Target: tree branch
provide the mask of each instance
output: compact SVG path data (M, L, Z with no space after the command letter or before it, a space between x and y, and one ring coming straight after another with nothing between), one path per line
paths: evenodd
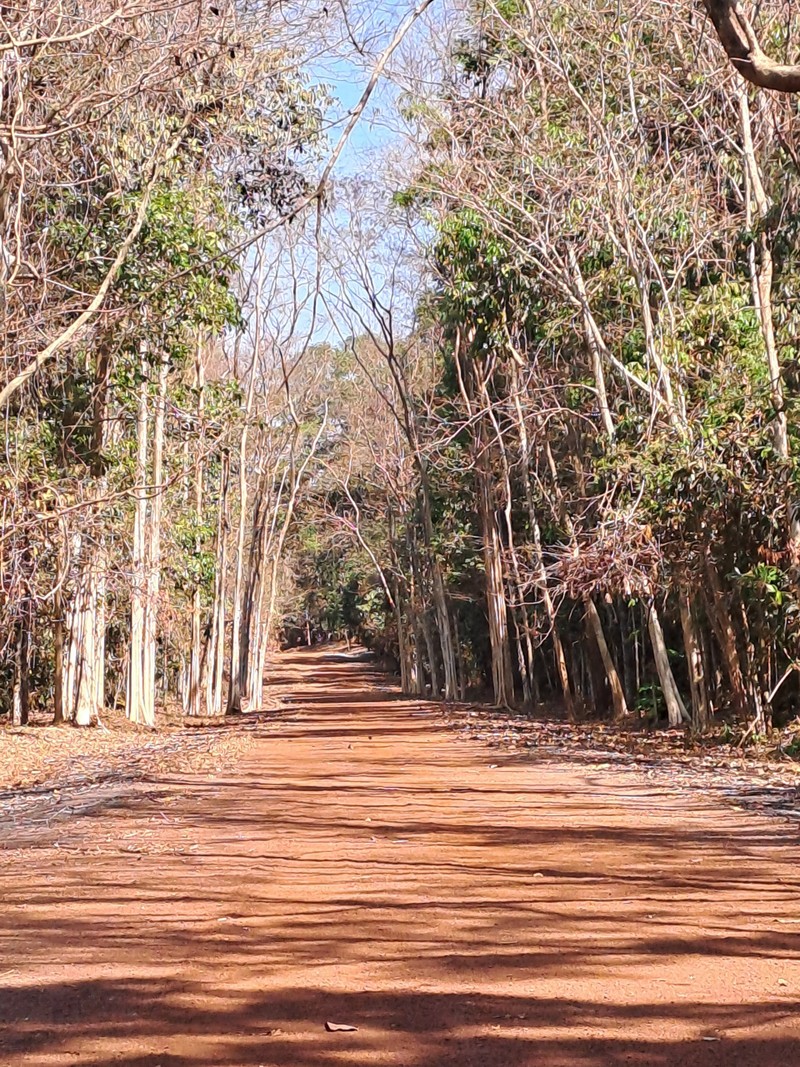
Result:
M37 371L75 338L100 308L124 263L145 222L153 190L161 176L165 165L172 157L178 146L183 135L183 128L180 135L173 142L160 165L156 167L143 192L142 198L132 227L125 238L90 304L48 345L17 375L0 390L0 412L7 405L9 400Z
M337 163L362 117L377 86L391 58L415 24L437 0L420 0L398 26L390 42L374 64L369 80L355 106L351 109L349 118L337 143L330 155L317 182L311 191L304 196L287 212L227 250L225 255L233 255L246 249L259 240L297 218L310 205L316 203L319 209Z
M727 55L738 72L748 81L761 88L787 93L800 92L800 64L783 64L776 62L764 53L760 46L752 25L738 0L702 0Z

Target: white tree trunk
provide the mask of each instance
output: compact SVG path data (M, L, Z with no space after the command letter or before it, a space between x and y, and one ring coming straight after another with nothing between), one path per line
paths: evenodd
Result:
M669 725L675 727L690 721L690 717L678 690L669 661L668 652L655 602L651 599L648 612L648 631L650 635L656 667L667 708Z
M146 361L142 355L137 414L137 451L135 471L135 505L132 552L131 617L127 696L127 716L132 722L143 725L154 725L145 697L144 662L145 627L147 583L145 540L147 509L148 405L148 387Z
M77 534L72 539L71 554L76 566L76 575L72 597L66 601L64 625L64 649L62 669L61 699L64 719L72 722L77 726L91 726L97 724L104 702L105 614L105 547L102 541L99 545L87 535Z
M166 392L169 367L168 357L163 354L159 366L153 432L152 493L145 535L146 573L146 592L143 655L143 695L145 706L145 720L148 725L155 725L157 631L161 571L161 526L163 507L163 493L164 439Z
M226 581L227 577L228 497L230 463L228 454L224 452L221 462L217 531L217 561L209 654L209 661L206 691L206 704L208 715L219 715L222 711L222 693L224 670L225 613Z
M198 582L193 590L190 628L191 634L191 643L187 682L184 703L185 712L191 716L200 716L203 710L202 692L203 686L203 669L206 659L203 655L202 630L202 600L200 586ZM202 437L204 422L204 369L202 355L202 339L198 336L195 349L195 386L197 393L197 407L198 435ZM202 522L203 514L203 488L204 468L202 454L202 448L198 446L194 464L194 505L195 519L198 529ZM195 543L197 552L202 548L198 538Z

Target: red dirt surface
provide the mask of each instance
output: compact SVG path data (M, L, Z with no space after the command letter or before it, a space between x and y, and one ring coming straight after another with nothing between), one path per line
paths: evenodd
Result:
M280 723L254 740L233 770L175 775L61 824L57 835L0 853L0 1064L96 1067L614 1067L789 1067L800 1062L800 880L795 829L644 778L637 770L605 770L567 763L542 764L453 736L430 710L387 691L382 677L327 651L284 655L277 668L295 699ZM327 1030L332 1021L358 1030Z

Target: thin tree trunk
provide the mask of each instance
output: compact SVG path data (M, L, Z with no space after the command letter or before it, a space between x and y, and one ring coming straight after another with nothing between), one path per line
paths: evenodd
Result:
M389 563L391 569L386 581L393 586L393 602L395 606L398 631L398 649L401 666L401 689L405 695L418 695L420 691L418 676L417 652L414 639L414 628L412 619L413 609L411 597L407 595L406 584L399 576L401 572L398 557L396 528L394 510L389 502L386 518L387 523Z
M748 260L754 304L759 320L770 381L771 402L775 413L774 434L776 451L782 460L789 460L788 428L781 369L775 336L772 300L773 258L769 236L763 225L758 235L758 254L755 241L748 246ZM745 185L745 223L748 230L752 230L755 213L762 224L768 215L770 206L765 192L752 138L752 127L747 92L744 85L740 85L738 91L742 137Z
M234 586L232 606L232 626L229 688L227 706L227 714L241 713L243 692L242 663L242 637L249 641L249 627L242 627L242 616L245 609L242 594L244 574L245 539L248 504L247 465L247 450L249 423L252 407L255 378L255 367L253 366L250 373L245 410L245 422L241 432L239 450L239 512L235 550Z
M615 431L608 400L603 363L603 355L591 317L589 302L582 274L574 250L570 244L568 248L568 260L575 287L581 306L585 341L590 354L595 385L595 391L601 418L607 436L610 441L614 441Z
M255 566L256 570L255 588L250 599L250 614L247 620L249 631L246 661L248 672L247 694L251 707L262 707L267 654L271 638L271 632L267 627L265 619L265 607L271 600L271 595L267 587L267 576L265 572L265 561L271 536L266 528L262 533L262 543Z
M12 723L16 726L28 725L30 714L30 661L31 631L33 623L33 613L31 601L26 600L23 611L23 615L18 624L17 646L14 681L12 695Z
M533 676L534 668L534 642L524 594L521 568L513 522L513 492L511 478L511 466L503 432L494 412L494 405L488 391L485 375L480 374L479 385L485 409L493 430L501 464L503 495L503 514L507 547L507 556L510 562L510 574L506 574L506 584L509 594L510 613L514 626L520 676L522 681L524 703L529 706L532 702L535 683ZM510 688L513 699L513 677Z
M143 653L143 697L145 709L145 720L148 725L155 726L157 632L161 568L161 526L163 507L163 479L166 394L169 365L168 357L164 354L160 359L153 429L152 494L145 532L146 590Z
M65 637L63 587L60 583L54 597L54 616L53 629L54 651L54 702L53 725L61 725L65 720L64 677L64 659Z
M764 735L772 728L772 717L771 710L767 704L767 697L769 690L769 682L767 677L763 691L761 685L762 680L759 676L755 650L746 610L742 600L738 598L737 606L740 618L744 652L743 671L750 703L754 710L753 724L755 732Z
M107 607L106 601L107 591L107 548L104 535L100 535L93 562L95 573L94 592L94 672L95 692L94 696L95 718L105 711L105 670Z
M512 389L520 449L522 460L521 469L527 507L530 531L533 542L533 567L538 580L538 587L545 609L553 645L553 652L567 716L571 719L574 715L573 699L565 654L557 623L557 614L549 589L549 581L544 563L541 536L530 473L531 450L529 437L520 398L520 390L516 368L512 368Z
M422 491L422 500L426 550L430 568L432 596L435 611L445 679L445 697L448 701L457 699L457 677L454 646L448 600L440 563L435 553L433 526L427 484Z
M580 650L581 659L591 690L591 703L593 714L605 717L612 706L610 685L604 660L597 643L589 616L585 613L584 620L584 627L587 641L581 643Z
M316 452L327 425L328 412L326 403L323 419L306 456L298 469L294 468L294 450L296 446L296 439L293 446L291 486L283 520L273 555L270 577L270 586L269 603L266 620L266 631L271 634L274 619L278 587L278 569L283 557L284 548L293 520L299 492L307 469ZM291 407L292 414L299 433L300 426Z
M211 633L208 659L207 710L210 715L220 715L222 710L222 692L224 668L225 614L225 597L227 570L228 498L230 463L228 454L224 451L221 461L217 530L217 552L214 599L212 609Z
M584 593L582 599L588 626L602 658L611 692L613 709L615 718L620 719L627 715L628 709L623 688L615 665L606 641L601 618L589 593ZM543 443L544 449L557 497L562 520L565 524L569 533L572 545L572 551L576 554L580 551L574 525L565 505L558 481L558 472L549 442L545 436Z
M406 635L401 605L396 601L394 613L397 630L398 646L398 659L401 691L405 694L411 693L410 670Z
M705 564L705 571L709 587L705 590L706 612L719 646L728 679L730 693L736 714L742 721L748 718L748 699L735 632L717 569L711 557L707 554Z
M142 353L137 415L137 453L134 479L136 487L134 495L135 503L132 556L131 611L131 630L129 656L127 705L127 716L132 722L143 725L154 725L145 697L144 660L145 624L147 582L145 536L147 513L147 494L146 490L148 445L148 386L146 361Z
M487 608L492 659L492 676L495 705L510 706L513 702L513 681L508 626L508 610L505 597L505 588L499 537L492 508L490 474L484 467L484 460L479 458L478 481L478 494L482 529Z
M460 390L469 420L475 422L472 438L473 460L476 474L480 524L484 561L485 591L491 655L492 682L495 705L508 707L513 703L514 692L507 607L505 593L505 579L499 534L497 528L492 488L494 480L490 464L488 445L484 437L483 424L488 417L491 405L482 364L476 356L468 369L462 365L463 357L459 333L454 352L454 358ZM479 401L484 409L480 414L475 413L475 391L480 393ZM495 425L495 435L500 438L499 427Z
M87 705L79 715L76 707L74 719L77 725L96 723L105 707L105 677L108 553L105 535L101 525L100 531L90 546L90 556L85 563L89 569L89 579L86 590L86 618L83 628L86 637L92 629L91 639L84 654L93 656L87 668L91 685ZM107 338L98 346L95 369L95 389L92 418L92 449L91 472L95 480L95 493L100 500L107 494L108 484L105 468L105 451L107 432L108 395L111 367L111 349Z
M614 716L617 720L627 716L628 710L623 688L615 665L606 641L601 619L593 600L589 595L585 595L583 600L589 627L602 659L610 689Z
M631 632L633 628L631 620L631 609L623 599L619 604L618 612L619 641L622 652L622 665L623 681L626 700L630 706L636 703L638 688L638 683L636 673L636 652L635 639L631 641Z
M658 612L652 596L648 608L648 629L653 650L655 663L663 695L666 703L669 725L673 727L678 727L684 722L689 722L690 718L676 685L669 660L667 648Z
M105 702L106 554L104 541L96 542L89 535L76 534L73 539L73 556L76 562L76 576L73 596L65 613L66 618L57 637L62 646L57 672L60 676L59 695L62 716L78 726L90 726L96 724Z
M423 654L423 648L428 649L428 657L430 661L430 651L424 623L427 614L427 610L423 597L424 586L422 572L422 566L413 527L409 523L408 542L409 557L411 565L411 577L412 585L410 593L412 608L412 617L414 628L415 645L417 652L418 678L420 695L424 695L426 691L426 683ZM429 669L432 693L437 699L439 695L438 685L434 685L432 673Z
M192 594L191 623L191 642L187 689L184 706L187 714L195 717L202 714L203 706L202 696L203 686L202 670L204 661L202 645L202 596L200 583L196 580ZM201 550L200 534L203 518L204 469L202 447L197 447L193 470L194 492L194 515L196 527L195 547L198 556ZM197 415L198 437L202 439L204 431L205 396L205 383L202 342L202 336L198 334L195 347L195 386L197 397Z
M75 637L77 645L76 672L72 720L76 726L84 727L97 724L97 683L95 677L96 658L95 644L96 634L94 610L97 594L97 571L94 565L93 546L84 539L83 554L77 601L77 630Z
M437 646L433 636L430 617L426 611L422 618L422 629L428 654L429 670L431 689L431 699L438 700L441 696L441 686L437 653Z
M281 481L274 503L271 519L269 513L268 496L274 489L274 476L271 488L266 473L263 469L259 477L256 498L253 503L253 520L250 549L245 587L242 632L242 645L240 669L245 680L243 694L248 700L251 707L260 707L263 702L263 688L266 653L269 637L265 630L264 617L266 594L265 562L274 534L285 477Z
M689 676L692 701L692 725L696 731L701 732L707 729L711 718L705 671L701 647L697 637L696 625L690 596L684 584L680 586L678 595L680 616Z

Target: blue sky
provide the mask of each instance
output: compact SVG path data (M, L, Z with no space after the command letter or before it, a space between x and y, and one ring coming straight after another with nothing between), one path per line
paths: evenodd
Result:
M416 0L380 0L371 4L351 3L354 21L369 40L369 55L362 58L346 46L332 49L343 54L326 56L309 64L309 74L313 82L325 84L329 88L332 104L327 119L330 126L328 133L331 148L335 145L352 109L358 102L369 80L375 56L381 52L393 35L398 25L414 4ZM378 177L381 170L381 156L387 151L399 148L402 142L396 110L397 89L385 79L376 87L367 110L354 130L337 164L333 177L333 182L362 177L369 179ZM315 331L315 339L337 341L339 332L322 314ZM345 278L329 279L328 288L334 291L348 285ZM310 310L301 316L301 331L305 332L311 324ZM337 211L334 216L337 222L346 223L346 216ZM358 19L361 9L365 14Z
M399 23L413 5L414 0L383 0L369 5L369 17L358 21L365 37L369 39L369 56L361 58L352 48L348 53L347 45L337 50L345 54L329 57L310 63L309 73L313 81L324 83L329 87L333 102L328 119L338 124L329 132L333 143L352 109L358 102L370 77L373 59L390 39ZM371 152L389 146L397 137L387 125L386 120L392 116L396 94L394 87L385 80L376 88L367 111L352 134L336 172L347 176L356 173ZM360 3L351 7L368 7Z
M357 183L376 204L389 196L387 158L391 154L393 162L402 157L406 144L397 107L399 89L386 78L377 86L366 111L351 136L333 174L334 206L324 222L327 235L333 234L334 256L343 262L338 270L325 261L323 287L334 302L347 295L358 296L360 290L346 261L348 229L351 218L359 223L363 220L358 207L352 216L351 189L343 188L350 179L364 179ZM357 39L368 44L363 57L342 32L341 14L331 15L329 29L325 19L321 20L312 46L315 54L306 67L311 83L327 85L332 102L327 117L329 150L336 144L352 109L358 102L370 78L375 61L396 32L398 26L417 0L349 0L349 11ZM331 322L321 301L317 305L317 318L312 320L311 295L314 291L317 265L314 241L308 240L287 266L278 267L279 274L288 273L279 288L288 295L293 291L291 268L301 262L299 290L306 302L298 320L296 341L311 333L314 340L336 343L349 332L346 313L339 309ZM377 212L379 234L372 231L370 269L374 281L380 285L386 278L384 267L401 230L392 227L389 213ZM403 45L407 52L418 57L431 49L430 71L435 67L430 25L419 22ZM409 324L415 298L397 297L402 321ZM433 11L445 25L454 0L439 0ZM320 28L331 35L323 40ZM277 319L273 326L280 331ZM331 12L336 1L331 0Z

